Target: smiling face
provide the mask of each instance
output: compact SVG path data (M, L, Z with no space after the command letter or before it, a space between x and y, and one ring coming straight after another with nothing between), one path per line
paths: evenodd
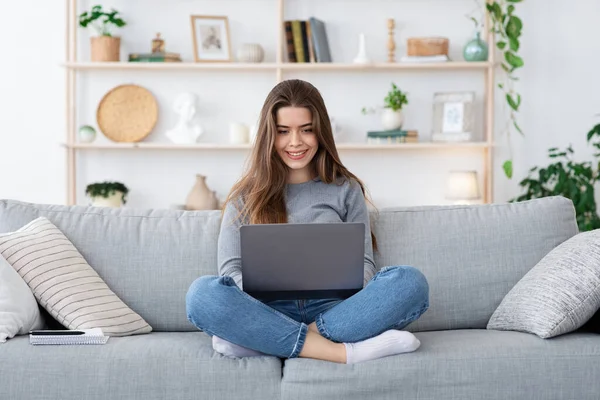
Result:
M315 172L311 163L319 147L319 144L317 136L313 129L312 115L309 109L302 107L282 107L277 112L277 135L275 141L275 147L278 154L283 161L289 168L288 183L300 183L308 181L314 177Z

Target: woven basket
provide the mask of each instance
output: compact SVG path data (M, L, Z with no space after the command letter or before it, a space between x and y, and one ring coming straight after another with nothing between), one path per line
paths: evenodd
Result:
M448 55L449 47L449 39L441 37L419 37L415 38L407 38L407 56L425 56Z
M106 137L116 142L137 142L142 140L151 133L156 124L158 117L158 105L153 95L145 88L135 85L121 85L112 89L103 97L98 106L96 116L98 125L100 129Z

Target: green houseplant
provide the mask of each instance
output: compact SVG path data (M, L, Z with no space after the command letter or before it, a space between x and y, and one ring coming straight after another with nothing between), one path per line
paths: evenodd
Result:
M105 182L101 182L89 184L86 188L86 194L92 201L92 206L107 207L119 207L126 203L129 190L123 183L106 181Z
M97 36L91 37L91 55L92 61L120 61L120 38L113 36L111 30L115 27L121 28L125 26L126 22L119 16L119 12L113 9L108 12L104 11L101 5L94 5L90 12L86 11L79 15L79 25L84 28L91 27L96 31Z
M398 88L396 84L392 82L391 84L392 88L388 92L384 99L383 104L384 102L382 113L381 122L384 130L392 130L399 129L402 127L404 116L402 112L403 106L408 104L408 97L407 93ZM376 108L369 108L363 107L362 112L363 114L367 114L376 112Z
M550 159L554 161L546 167L534 167L529 171L529 175L518 184L526 191L510 201L521 201L550 196L563 196L572 200L575 206L577 221L580 231L586 231L600 228L600 218L597 213L594 185L600 180L600 162L594 163L590 161L577 162L573 159L574 151L570 145L564 151L554 147L548 150ZM594 157L600 157L600 124L596 124L587 134L587 143L592 142L597 151Z
M490 30L495 34L496 40L496 47L503 55L501 63L501 67L505 73L505 79L497 84L499 89L504 92L504 97L509 108L509 117L506 128L506 133L509 143L509 159L503 163L503 169L507 177L511 178L513 174L512 151L510 148L510 133L513 128L522 135L524 134L517 121L517 114L521 105L521 95L515 91L514 82L518 80L515 71L524 66L524 59L519 55L520 43L520 38L522 34L523 24L522 20L515 14L516 9L515 4L523 1L521 0L497 0L486 3L486 8L489 15L491 23Z

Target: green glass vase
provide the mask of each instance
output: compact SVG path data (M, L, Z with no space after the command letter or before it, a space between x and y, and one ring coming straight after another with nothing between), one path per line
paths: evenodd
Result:
M465 61L474 62L487 61L488 57L488 47L486 42L482 40L480 36L480 32L477 32L475 38L466 44L463 50L463 54Z

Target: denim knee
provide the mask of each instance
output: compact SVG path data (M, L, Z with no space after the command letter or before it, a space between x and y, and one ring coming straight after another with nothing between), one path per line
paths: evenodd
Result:
M200 328L199 324L202 324L203 317L207 313L203 312L215 302L215 288L219 285L215 285L220 277L214 276L203 276L196 279L190 286L186 295L186 313L188 320L198 327Z
M389 268L386 273L390 274L393 281L396 282L392 285L402 290L404 295L407 295L414 300L416 304L423 304L428 305L429 301L429 284L424 274L417 268L410 266L400 266Z

